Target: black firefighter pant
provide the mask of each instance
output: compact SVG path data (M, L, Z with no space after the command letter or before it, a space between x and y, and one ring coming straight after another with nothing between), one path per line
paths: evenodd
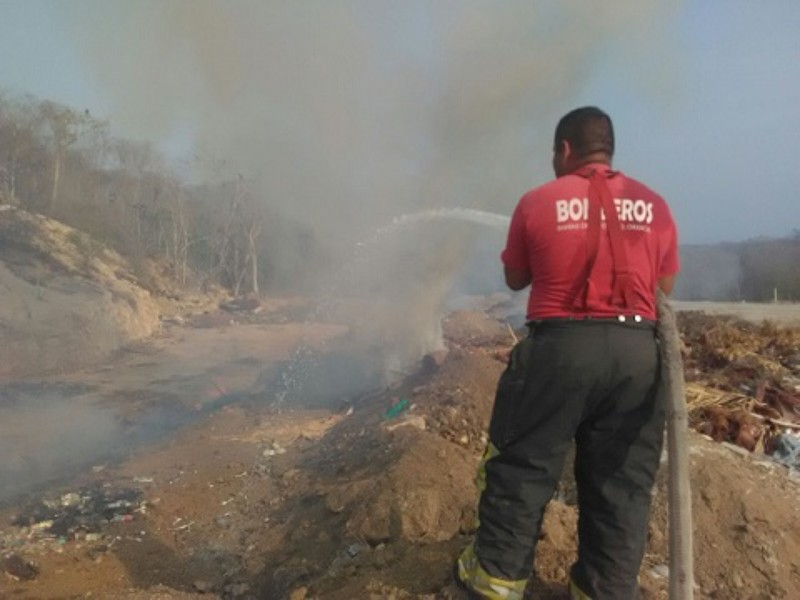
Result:
M576 440L575 474L579 501L579 552L571 576L580 589L594 599L629 599L637 597L637 578L645 545L652 486L660 460L665 419L664 400L659 392L660 362L653 324L598 321L544 321L535 326L533 333L515 347L499 383L488 436L499 453L485 461L485 486L479 502L479 524L474 549L483 569L496 578L519 581L529 577L544 510L555 491L571 441Z

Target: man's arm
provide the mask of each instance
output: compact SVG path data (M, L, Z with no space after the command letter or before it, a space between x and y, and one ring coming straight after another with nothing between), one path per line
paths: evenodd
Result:
M522 290L531 283L531 277L530 272L526 269L518 269L504 266L504 272L506 284L511 290L516 291Z
M657 286L666 296L672 292L680 265L676 227L669 209L665 206L668 225L663 238L663 246L664 250L661 255L661 261Z
M662 276L658 281L658 286L666 295L670 295L675 283L676 274Z
M506 247L501 256L503 262L505 281L509 288L514 291L522 290L531 283L531 274L528 266L529 260L526 226L526 220L521 199L512 216L509 228Z

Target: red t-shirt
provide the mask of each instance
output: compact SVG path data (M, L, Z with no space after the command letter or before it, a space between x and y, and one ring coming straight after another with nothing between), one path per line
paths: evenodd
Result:
M618 173L606 180L616 207L627 257L629 276L629 306L613 303L614 261L605 218L602 222L596 260L592 277L597 294L591 307L576 305L576 297L586 276L589 212L588 201L589 179L575 174L563 176L525 194L521 199L512 217L506 247L501 256L503 262L508 268L529 270L532 280L527 315L530 320L564 317L608 317L638 315L646 319L656 319L655 292L659 278L677 273L679 269L676 228L667 204L660 196L641 183ZM588 167L601 171L609 171L608 165L594 164Z

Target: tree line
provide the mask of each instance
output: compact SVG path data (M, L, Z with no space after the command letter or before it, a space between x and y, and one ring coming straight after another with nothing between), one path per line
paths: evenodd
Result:
M182 180L152 144L113 136L108 121L54 102L30 97L0 96L0 204L12 204L29 211L44 214L81 230L118 251L144 273L144 266L157 260L172 283L179 286L217 284L227 288L236 295L261 292L264 286L286 285L288 272L275 259L277 246L289 244L300 253L314 252L313 237L301 225L283 220L257 194L251 181L221 164L209 167L215 174L211 183L190 184Z
M779 301L800 302L800 230L795 230L792 234L779 238L761 238L732 243L724 243L713 245L688 245L681 248L682 271L679 276L675 291L676 298L691 300L740 301L762 302Z
M314 278L313 264L322 273L331 259L306 226L284 219L255 188L252 182L224 163L208 161L200 165L212 181L194 185L183 181L152 144L113 136L108 122L78 110L48 100L0 95L0 204L14 204L26 210L44 214L83 231L124 255L143 278L147 272L146 266L156 263L175 286L222 285L235 295L300 285ZM800 229L782 239L759 239L708 246L682 246L682 270L675 293L679 299L767 301L780 300L800 301Z

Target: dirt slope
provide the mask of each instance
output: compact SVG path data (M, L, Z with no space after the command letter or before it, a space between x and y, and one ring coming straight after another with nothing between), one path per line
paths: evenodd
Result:
M130 266L121 256L86 235L59 222L5 205L0 212L0 344L0 377L70 370L100 361L126 343L149 336L158 329L160 312L157 299L140 285Z

